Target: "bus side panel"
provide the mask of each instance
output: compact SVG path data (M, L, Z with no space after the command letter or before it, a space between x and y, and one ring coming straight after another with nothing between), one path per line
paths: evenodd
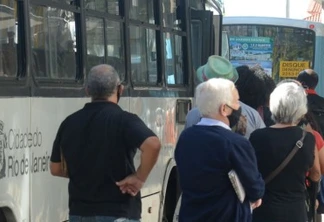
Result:
M60 124L66 117L84 106L85 99L69 98L32 98L31 107L31 128L32 132L36 132L38 139L37 145L30 154L30 159L32 160L31 175L31 222L42 222L46 221L51 222L57 221L60 222L67 219L68 211L68 179L55 177L50 174L49 164L53 142Z
M155 193L155 194L142 198L142 222L158 222L159 210L160 197L159 193Z
M318 73L319 77L319 81L317 86L316 89L317 93L321 96L324 96L324 64L323 60L324 52L324 36L316 36L316 40L315 55L315 63L314 70Z
M159 138L161 140L162 146L157 164L153 169L145 184L145 187L141 190L142 197L159 193L161 194L165 170L168 162L173 156L174 150L178 136L178 128L176 124L176 98L148 97L145 98L141 97L131 98L130 111L138 115L145 123ZM153 212L158 212L159 208L160 208L159 204L157 205L154 198L146 199L148 198L143 198L142 219L143 222L147 222L158 221L158 213L154 216L154 220L149 212L149 207L153 208ZM136 165L138 165L140 160L140 152L137 152L135 159ZM159 199L159 203L163 201Z
M2 112L0 112L0 192L0 208L7 207L13 212L13 215L6 215L16 218L9 221L18 221L29 222L29 175L31 170L31 166L29 157L29 153L34 149L34 142L36 143L32 136L32 132L30 128L30 98L2 98L0 101L0 107L2 107Z

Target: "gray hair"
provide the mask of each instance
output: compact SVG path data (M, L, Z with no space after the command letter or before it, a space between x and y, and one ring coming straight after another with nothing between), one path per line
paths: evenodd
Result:
M107 98L113 95L114 91L115 91L117 86L120 84L120 80L119 76L117 72L112 66L103 64L102 65L98 65L93 67L90 71L86 82L86 86L88 91L88 94L93 98Z
M277 123L288 124L297 124L300 119L307 113L307 99L306 94L304 90L301 86L294 82L285 82L279 83L270 96L270 111L272 112L272 116L273 120Z
M198 109L203 117L209 117L213 114L218 113L221 105L226 104L231 104L233 99L233 90L236 88L233 82L229 80L220 78L212 78L205 82L199 84L196 89L196 102Z

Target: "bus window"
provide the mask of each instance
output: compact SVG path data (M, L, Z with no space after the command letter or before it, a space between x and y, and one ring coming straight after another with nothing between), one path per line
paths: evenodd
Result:
M119 1L117 0L104 0L106 1L100 0L84 0L86 10L87 9L89 9L103 12L107 12L111 14L119 15Z
M189 0L189 7L193 9L200 10L204 10L204 5L202 1L193 0Z
M124 82L125 76L124 50L122 40L123 39L122 26L120 22L114 21L110 19L100 18L90 16L86 16L86 23L87 55L87 73L94 65L104 64L108 64L114 67L118 73L122 82L123 80Z
M153 11L153 2L155 1L141 0L133 0L128 2L130 2L130 8L129 17L132 19L142 21L142 22L155 23Z
M269 75L273 77L276 81L280 81L283 77L279 77L280 67L280 61L303 61L308 62L310 68L313 66L315 46L315 31L303 28L279 26L275 25L236 25L224 25L222 29L228 33L230 40L230 59L234 66L245 65L254 65L258 64L262 66Z
M75 3L76 0L60 0L60 4L61 3L65 4L63 3L70 5L75 5L76 1Z
M167 82L168 85L173 85L175 84L180 85L184 83L183 68L182 46L182 37L177 35L173 35L169 33L164 33L165 49L165 66Z
M182 36L175 35L175 58L176 72L176 76L175 78L176 82L174 83L178 84L182 84L184 83L183 70L183 61L182 40Z
M174 46L173 39L171 39L171 34L169 33L164 33L165 51L165 68L167 79L167 83L170 84L175 84L175 67L174 62L173 47L172 48L173 44Z
M106 41L105 43L107 55L107 59L106 63L113 66L117 71L119 74L121 80L123 81L125 78L125 74L124 51L122 41L123 36L122 33L122 27L120 22L110 21L112 20L106 20Z
M200 66L202 63L202 43L203 45L202 38L202 29L203 31L202 25L202 21L198 20L192 20L191 23L191 37L192 55L192 61L194 70L197 70Z
M228 35L226 31L222 31L222 53L221 55L225 58L229 60L230 58L229 42L229 40Z
M18 41L17 34L18 34L16 25L17 21L17 5L16 1L12 0L6 1L1 1L0 8L0 42L1 40L0 49L0 77L15 77L17 74L17 45Z
M151 84L157 82L157 66L155 56L150 55L155 54L156 50L156 39L155 30L148 29L134 26L130 26L130 33L131 61L131 65L132 79L134 83Z
M180 21L177 17L177 1L175 0L162 0L163 9L163 26L166 27L167 27L180 30L181 29L180 25Z
M88 17L87 17L86 21L87 39L87 71L88 71L94 66L99 64L103 64L105 59L105 55L104 30L104 20L100 18Z
M168 85L180 84L184 84L183 77L183 67L182 46L182 37L177 35L173 35L169 33L164 33L165 49L165 66L167 82Z
M76 51L75 32L75 22L74 13L64 10L50 7L32 6L30 9L30 18L31 28L33 63L34 74L37 79L76 79L76 68L77 66L76 57L77 49Z

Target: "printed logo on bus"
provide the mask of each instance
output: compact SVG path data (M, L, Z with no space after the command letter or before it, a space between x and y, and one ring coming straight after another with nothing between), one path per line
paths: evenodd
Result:
M6 136L3 131L4 129L4 125L3 121L0 120L0 179L4 177L5 177L6 164L5 157L5 149L7 146L7 141Z
M47 173L49 170L50 155L48 154L47 150L42 148L43 134L37 127L34 131L28 128L9 128L5 129L5 123L0 119L0 179L5 177L7 178L27 175L31 173Z

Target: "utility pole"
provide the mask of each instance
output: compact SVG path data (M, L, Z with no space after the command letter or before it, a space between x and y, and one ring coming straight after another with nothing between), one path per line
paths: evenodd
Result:
M290 0L286 0L286 18L289 18L290 16L290 12L289 14L290 10Z

